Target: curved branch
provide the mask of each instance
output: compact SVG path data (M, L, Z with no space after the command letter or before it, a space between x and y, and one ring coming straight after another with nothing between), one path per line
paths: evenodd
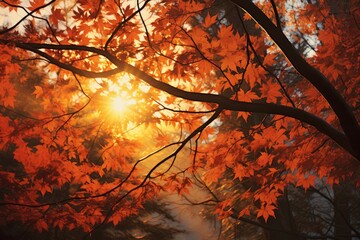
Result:
M356 152L356 157L360 160L360 140L359 142L360 134L360 127L351 109L339 92L334 87L326 77L320 72L309 64L298 52L284 34L281 29L274 25L270 19L250 0L231 0L235 5L241 8L249 14L267 33L282 51L298 72L308 80L325 98L333 109L339 120L342 128L349 141L349 143L354 152Z
M82 76L91 78L102 77L107 77L120 72L125 71L141 79L153 87L174 96L193 101L211 103L215 103L225 110L250 112L259 113L276 114L291 117L313 126L318 130L332 139L343 148L357 159L360 161L360 148L354 150L347 137L324 120L310 113L300 109L271 103L245 102L232 100L220 95L205 93L191 92L179 89L167 83L159 81L154 78L143 71L125 62L119 60L108 52L97 48L84 46L66 45L39 44L35 43L23 43L0 39L0 43L7 44L13 44L18 47L38 54L45 58L50 62L62 68ZM117 68L103 72L93 72L77 68L71 65L59 61L48 54L39 49L68 50L86 51L96 53L105 57L114 64Z
M27 17L31 16L35 18L41 19L46 21L48 20L37 17L33 16L33 12L34 13L40 10L49 6L57 0L52 0L49 2L34 9L30 12L26 10L26 8L22 6L9 3L3 0L2 0L6 5L17 8L21 8L22 10L26 12L26 15L24 16L12 26L1 31L0 30L0 35L8 33L14 29L22 23ZM51 30L52 30L49 23L47 22Z

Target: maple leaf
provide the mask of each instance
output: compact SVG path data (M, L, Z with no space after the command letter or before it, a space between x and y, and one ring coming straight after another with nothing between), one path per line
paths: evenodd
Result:
M298 166L300 159L298 158L294 158L290 160L285 163L286 167L292 171L296 171L295 170Z
M41 97L43 95L43 91L42 87L38 86L35 86L35 91L33 93L36 97L37 98Z
M275 215L274 210L277 209L274 205L268 204L263 204L260 209L257 210L257 215L258 219L260 217L264 218L264 219L266 223L269 217L270 216L275 217Z
M1 99L0 100L6 108L7 107L14 107L16 93L17 93L13 85L9 80L9 79L6 78L2 80L2 87L0 90L0 95Z
M65 21L64 15L61 10L62 9L52 9L51 12L49 19L50 21L55 27L56 28L58 27L59 21Z
M204 25L207 29L208 28L214 24L217 20L217 15L211 16L209 12L204 19Z
M46 193L47 192L51 193L52 191L52 189L46 184L48 183L42 183L40 186L40 191L43 197Z
M263 73L260 67L254 66L252 63L246 70L245 74L245 78L249 84L251 88L255 87L256 83L260 82L261 78L261 74L263 74Z
M60 220L56 222L56 224L59 228L61 231L64 227L64 220L63 222L60 218Z
M243 217L244 216L249 216L250 215L250 211L249 207L247 207L243 209L239 212L239 218Z
M306 190L310 188L311 186L313 187L315 186L315 182L316 176L312 175L307 175L309 176L300 176L300 178L297 183L297 186L301 186Z
M21 68L21 66L19 64L15 63L11 63L6 65L5 73L8 74L18 74L20 72Z
M237 113L237 116L238 118L241 117L246 121L244 122L247 122L249 117L251 114L251 113L243 111L241 111Z
M241 164L237 164L233 169L235 176L234 174L234 178L239 178L241 182L241 180L245 177L248 177L254 175L254 170L250 168L248 168L244 166Z
M66 29L67 35L70 40L74 40L79 38L79 36L78 27L74 26L72 28L68 27Z
M266 96L266 101L271 102L277 103L277 98L283 97L280 91L280 87L274 84L263 84L261 88L262 93L265 98Z
M211 1L145 1L136 6L129 1L94 1L78 0L74 6L59 1L29 0L0 1L5 19L10 19L17 9L39 10L9 28L6 21L0 22L0 83L0 180L3 184L1 210L8 226L21 222L39 232L57 227L60 231L92 231L96 225L107 220L117 226L130 216L142 216L143 203L167 192L181 194L191 193L192 184L202 184L217 203L212 212L222 218L233 217L233 209L241 209L239 217L254 214L267 222L270 217L274 217L279 195L286 194L292 204L297 202L300 194L315 185L318 177L330 185L360 186L360 179L357 174L359 154L357 112L359 89L357 38L350 34L358 31L356 21L360 17L354 0L344 1L346 12L340 6L335 13L327 0L320 5L305 3L288 10L285 4L275 3L276 9L266 0L263 5L255 1L227 1L220 8ZM126 93L135 103L129 110L116 115L108 99ZM287 38L275 23L274 9L278 10L278 15L292 38ZM314 216L324 228L332 229L328 225L332 220L323 216ZM249 13L233 14L227 11L239 7ZM21 205L52 205L48 208L25 208ZM300 221L308 220L295 208L291 208ZM300 232L307 232L303 224L297 224ZM288 186L297 187L294 191L286 191ZM252 14L253 10L261 11L265 14ZM124 73L134 76L127 80ZM45 9L41 8L48 3L52 3ZM145 81L146 89L139 83ZM232 93L222 95L227 89ZM356 221L356 215L349 216Z
M235 50L237 47L235 43L231 43L229 40L233 38L234 34L233 33L232 26L225 26L223 24L219 30L218 35L219 38L222 42L231 44L231 46L235 46Z
M225 167L220 167L222 168L214 168L206 172L205 177L206 182L209 183L216 182L223 174L225 170Z
M37 224L35 224L38 231L41 232L44 230L45 230L47 231L49 227L47 223L44 221L46 220L40 219L35 223Z
M250 90L245 92L242 89L238 94L239 99L241 99L241 101L246 101L250 102L254 100L259 99L258 95L254 92Z
M267 54L264 59L263 64L269 66L273 66L273 65L275 61L276 55L274 54Z
M31 2L30 0L30 5L28 9L31 11L35 11L34 10L41 7L45 5L45 0L32 0Z
M228 69L235 70L238 64L238 62L234 61L236 60L229 56L228 57L224 57L222 60L221 67L223 69Z
M14 108L15 98L14 96L10 95L8 96L3 98L2 101L5 107L9 107Z
M204 60L200 61L198 64L197 62L198 67L201 72L211 72L211 71L214 67L210 62L206 60Z
M10 5L4 4L4 7L6 7L9 9L9 13L10 12L14 11L17 12L17 10L20 8L15 6L20 6L21 0L11 0L13 1L8 1L11 2L12 5ZM1 2L0 4L1 6Z
M263 167L268 164L271 165L274 157L273 155L270 155L266 152L262 152L261 151L260 156L257 160L258 164L262 167Z
M216 208L214 212L216 214L217 214L219 219L223 219L229 217L233 212L231 205L232 207L232 199L227 199L223 201L218 203Z

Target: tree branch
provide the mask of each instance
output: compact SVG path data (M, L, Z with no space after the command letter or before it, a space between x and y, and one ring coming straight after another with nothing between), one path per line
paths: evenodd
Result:
M345 134L349 141L349 143L355 154L356 158L360 159L360 127L351 109L339 92L334 87L326 77L320 72L305 61L305 60L298 52L280 29L272 23L272 21L250 0L231 0L235 5L241 8L249 14L267 33L282 51L298 72L308 80L326 99L334 111L340 121L341 126Z
M119 60L108 52L97 48L84 46L68 45L39 44L35 43L24 43L0 39L0 43L7 44L13 44L22 49L36 53L45 58L50 62L62 68L82 76L92 78L103 77L107 77L120 72L125 71L141 79L153 87L174 96L189 100L210 103L215 103L225 110L251 112L258 113L277 114L290 117L313 126L318 130L332 139L353 156L360 161L360 148L356 149L353 149L345 135L341 132L337 130L324 120L310 113L300 109L271 103L245 102L232 100L220 95L206 93L190 92L174 87L167 83L159 81L141 70L125 62ZM63 63L39 49L68 50L86 51L96 53L105 57L114 64L117 68L103 72L93 72L77 68L69 64Z

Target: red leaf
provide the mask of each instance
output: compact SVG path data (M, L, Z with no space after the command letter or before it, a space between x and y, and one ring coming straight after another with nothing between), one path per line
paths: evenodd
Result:
M30 0L30 4L29 9L31 11L33 11L38 8L45 5L45 0L32 0L31 2Z
M52 24L57 28L58 26L59 21L63 21L65 20L64 15L60 9L52 9L49 19Z
M208 28L212 25L217 21L217 14L213 16L209 16L211 15L208 13L204 20L204 25L207 29Z
M265 221L266 223L269 217L270 216L275 217L275 215L274 211L276 208L276 207L270 204L265 204L267 205L262 205L260 209L258 210L257 217L260 218L258 217L263 217Z
M48 231L49 226L48 225L43 219L39 219L36 223L36 227L39 232L42 232L44 230Z
M262 167L263 167L268 164L269 165L271 165L274 158L274 156L272 155L270 155L266 152L261 152L261 156L257 159L258 164Z

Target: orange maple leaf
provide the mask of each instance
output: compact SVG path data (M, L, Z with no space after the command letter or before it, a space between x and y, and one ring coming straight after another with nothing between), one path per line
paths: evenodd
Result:
M275 217L275 215L274 210L277 209L274 205L268 204L264 205L263 204L259 210L258 209L257 215L258 219L259 217L263 217L265 221L266 223L269 217L270 216Z
M30 0L30 4L29 9L31 11L33 11L38 8L45 5L45 0L32 0L31 2Z
M211 14L209 12L206 17L204 19L204 25L207 29L208 28L214 24L216 22L217 18L217 14L213 16L209 15Z
M57 28L58 26L59 21L63 21L65 20L64 15L61 10L62 9L52 9L49 19L52 24Z
M297 186L301 186L306 190L310 188L310 186L315 186L315 182L316 176L312 175L308 175L310 176L301 176L297 183Z
M38 86L35 86L35 91L33 93L36 97L37 98L41 97L43 93L43 91L42 87Z
M268 164L271 165L274 158L274 156L272 155L270 155L266 152L261 152L261 154L259 158L257 159L257 163L262 167L263 167Z

